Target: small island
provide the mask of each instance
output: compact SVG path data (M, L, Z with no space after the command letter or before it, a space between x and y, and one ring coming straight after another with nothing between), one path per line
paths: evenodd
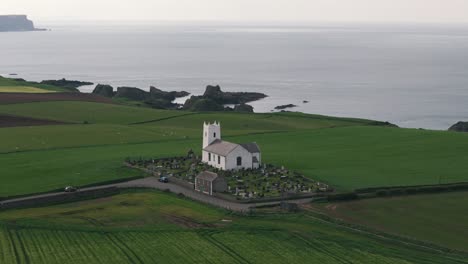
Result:
M7 32L28 31L44 31L47 29L43 29L35 28L33 21L29 20L26 15L0 15L0 32Z
M291 104L285 104L287 105L283 105L277 106L276 105L275 110L282 110L290 108L294 108L298 106L297 105Z

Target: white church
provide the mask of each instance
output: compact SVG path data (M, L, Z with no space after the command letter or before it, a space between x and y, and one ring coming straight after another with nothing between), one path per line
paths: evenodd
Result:
M202 161L213 167L223 170L255 169L261 165L261 153L257 143L237 144L221 140L221 126L219 122L212 123L206 123L205 121L203 128L203 146Z

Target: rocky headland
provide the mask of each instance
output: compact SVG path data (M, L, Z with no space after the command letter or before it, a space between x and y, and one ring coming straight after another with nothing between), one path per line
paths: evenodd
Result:
M462 132L468 132L468 122L466 122L460 121L453 125L449 128L449 131Z
M73 91L79 92L78 87L84 86L87 85L93 85L93 83L91 82L80 81L74 80L66 80L64 77L63 79L55 80L44 80L39 83L42 84L51 85L55 86L60 87Z
M46 29L41 29L35 28L33 21L29 20L26 15L0 15L0 32L4 32L25 31L43 31Z

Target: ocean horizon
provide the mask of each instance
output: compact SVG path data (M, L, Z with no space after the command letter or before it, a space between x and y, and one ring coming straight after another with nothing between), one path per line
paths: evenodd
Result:
M394 123L403 127L445 130L458 121L468 121L468 110L465 106L468 99L468 27L461 25L337 25L292 25L280 26L264 24L255 25L243 24L189 24L171 23L149 24L74 24L43 23L38 25L52 30L44 32L10 32L0 33L0 75L36 81L63 78L111 85L115 88L122 86L137 87L148 91L151 85L164 90L184 90L196 95L203 93L207 85L220 85L224 91L261 92L267 94L268 98L252 103L256 112L271 112L277 105L292 104L299 106L289 110L325 115L373 119ZM94 87L81 87L82 92L91 92Z

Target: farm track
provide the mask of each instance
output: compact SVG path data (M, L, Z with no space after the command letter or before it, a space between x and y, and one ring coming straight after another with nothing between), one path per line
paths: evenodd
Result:
M245 263L249 264L252 262L250 262L245 258L238 253L231 249L230 248L214 238L213 236L215 233L219 233L220 232L212 231L208 231L201 233L201 236L209 242L233 258L240 263Z
M133 263L138 264L136 263L144 264L144 260L143 262L136 253L126 244L116 236L108 233L106 234L109 240L115 246L127 257L130 262L131 263Z

